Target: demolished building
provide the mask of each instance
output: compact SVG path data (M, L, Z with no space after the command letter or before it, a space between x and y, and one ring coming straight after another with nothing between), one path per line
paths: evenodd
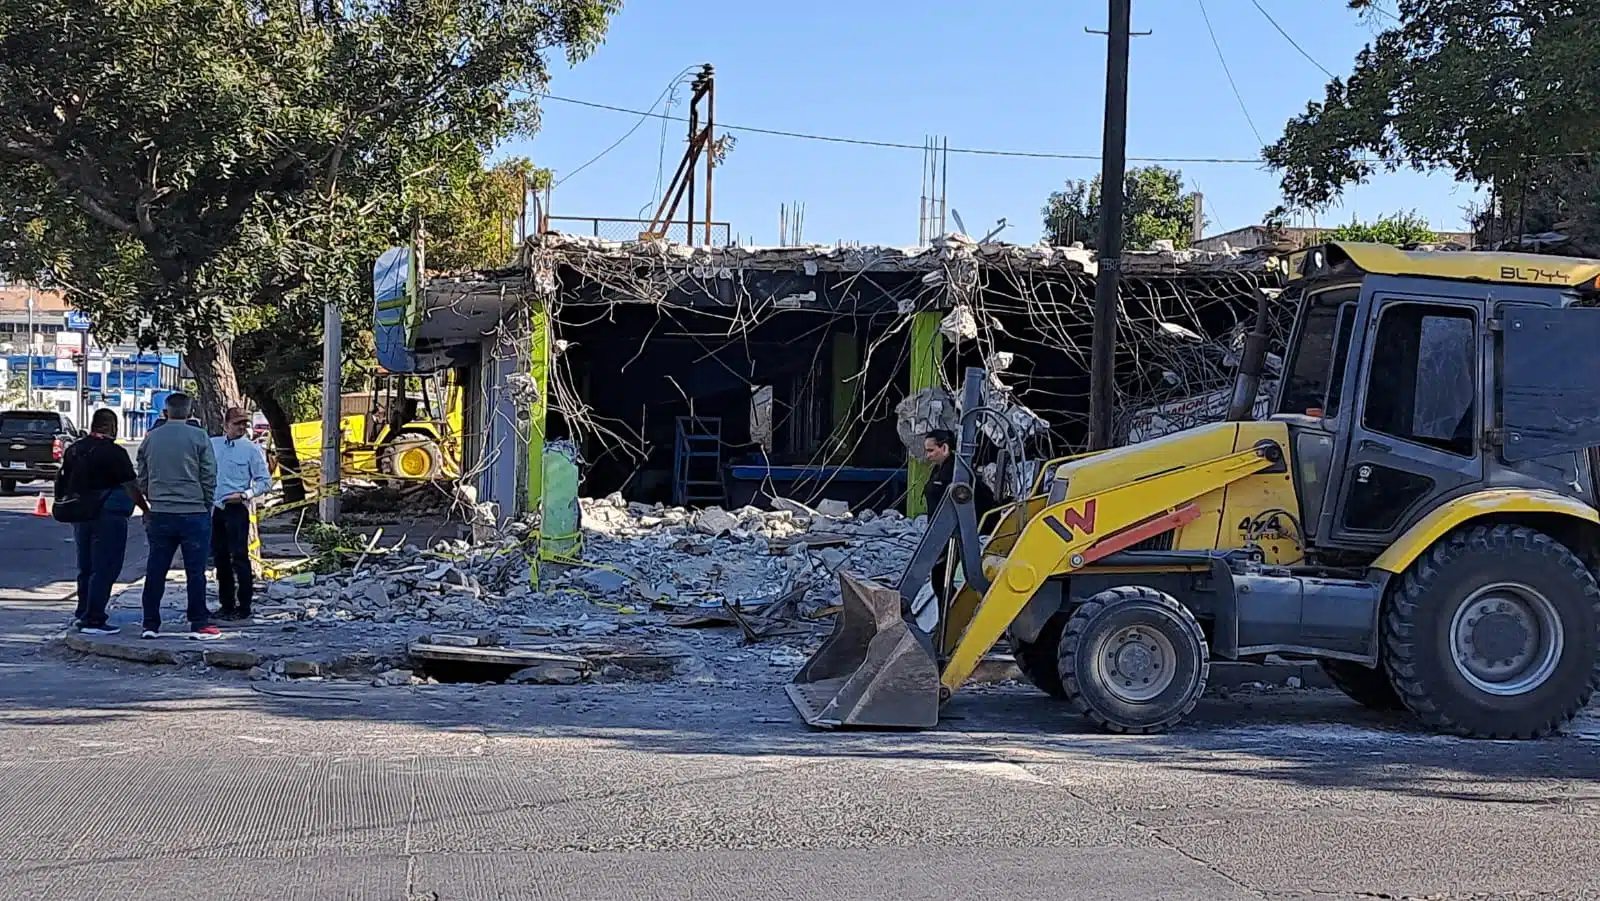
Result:
M1028 443L1018 456L1039 460L1081 449L1086 438L1089 351L1096 258L1083 248L977 243L957 234L927 247L690 247L663 241L619 242L547 233L527 241L516 265L499 271L432 277L411 297L404 335L407 353L464 366L471 372L464 454L468 479L504 520L536 509L551 465L580 463L583 496L618 494L633 502L736 508L782 497L813 504L827 497L860 508L919 510L926 469L914 459L925 430L955 423L955 385L964 367L984 366L992 372L991 399L1007 403L1012 436ZM1125 255L1116 365L1120 435L1138 439L1208 417L1208 405L1183 403L1225 387L1239 336L1255 313L1254 291L1279 285L1278 261L1266 254L1159 250ZM552 462L545 448L560 438L566 449Z

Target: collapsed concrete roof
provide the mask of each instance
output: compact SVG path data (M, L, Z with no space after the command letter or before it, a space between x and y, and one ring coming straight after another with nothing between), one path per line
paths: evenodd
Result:
M945 237L928 246L906 247L842 245L697 247L662 240L621 242L581 235L549 233L528 240L515 269L520 270L539 257L551 263L592 256L619 262L632 258L658 266L678 268L794 270L852 272L930 272L968 261L980 266L1044 272L1049 271L1097 274L1096 253L1081 246L1023 245L999 242L980 243L962 234ZM1264 271L1272 265L1271 254L1258 252L1158 249L1123 253L1123 272L1130 276L1170 276L1211 272Z

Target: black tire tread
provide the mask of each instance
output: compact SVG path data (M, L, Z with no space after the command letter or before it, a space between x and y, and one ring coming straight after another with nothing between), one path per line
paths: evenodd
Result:
M1535 739L1554 734L1584 708L1600 685L1600 656L1595 660L1585 690L1562 710L1534 728L1525 730L1477 730L1457 720L1429 694L1418 678L1415 660L1417 638L1416 608L1420 597L1442 573L1463 557L1497 555L1513 549L1540 554L1557 562L1573 576L1594 608L1600 632L1600 586L1582 560L1568 548L1547 534L1525 526L1499 524L1470 527L1453 532L1418 558L1406 572L1385 613L1383 633L1385 658L1392 685L1402 701L1423 723L1439 731L1471 738L1498 739Z
M1323 672L1334 686L1345 695L1368 709L1380 711L1397 711L1407 709L1396 691L1384 667L1368 667L1348 660L1320 659L1318 663Z
M1035 642L1026 642L1012 636L1010 640L1015 664L1025 680L1049 696L1063 701L1068 696L1057 669L1058 649L1067 618L1067 614L1059 613L1049 618Z
M1164 731L1179 722L1191 712L1204 694L1209 675L1209 647L1202 629L1189 610L1165 592L1141 586L1118 586L1098 593L1078 606L1066 623L1060 644L1059 667L1067 700L1077 712L1105 731L1123 734L1150 734ZM1080 683L1076 676L1076 662L1082 636L1090 621L1110 606L1134 601L1154 602L1179 614L1179 620L1198 642L1200 649L1199 688L1182 709L1158 722L1144 726L1132 727L1113 722L1096 712L1083 697Z

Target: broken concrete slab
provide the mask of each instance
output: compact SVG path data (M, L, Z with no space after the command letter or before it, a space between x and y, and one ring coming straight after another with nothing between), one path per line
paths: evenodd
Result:
M583 672L577 668L550 663L544 663L519 670L508 677L507 681L520 684L570 685L582 682Z
M700 512L695 518L695 529L709 536L717 537L728 533L740 527L740 520L731 514L717 507L710 507Z
M817 512L824 516L835 518L847 516L850 511L849 503L841 500L824 499L819 501L816 508Z
M193 665L204 662L201 649L180 648L168 643L171 639L146 640L123 634L105 636L71 633L66 636L63 643L69 648L80 653L120 660L157 665Z
M320 662L301 658L295 658L278 661L279 671L288 676L297 678L314 677L323 675L323 667Z
M203 652L203 660L207 665L220 668L247 670L261 666L264 661L262 655L253 651L241 649L208 649Z

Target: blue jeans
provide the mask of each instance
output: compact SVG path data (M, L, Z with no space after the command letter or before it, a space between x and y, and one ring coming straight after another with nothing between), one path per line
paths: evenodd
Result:
M209 513L149 513L147 517L148 563L142 598L144 629L158 632L161 625L160 610L166 587L166 580L174 555L181 546L187 582L187 616L191 629L198 630L209 624L209 612L206 602L206 567L209 555L211 520Z
M84 627L104 627L107 623L107 608L112 587L119 577L124 561L128 529L128 517L120 512L103 512L95 520L73 524L78 564L78 598L75 617Z

